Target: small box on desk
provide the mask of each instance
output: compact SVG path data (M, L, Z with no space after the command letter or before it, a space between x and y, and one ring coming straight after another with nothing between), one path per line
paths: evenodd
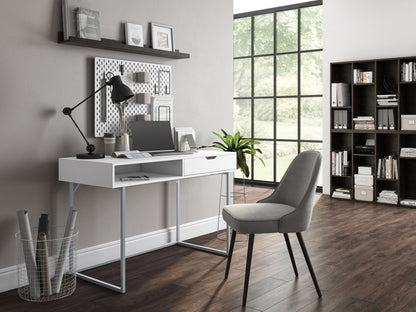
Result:
M374 195L373 187L372 186L362 185L355 185L354 194L354 196L355 200L368 201L373 201Z
M401 115L401 130L416 130L416 115Z

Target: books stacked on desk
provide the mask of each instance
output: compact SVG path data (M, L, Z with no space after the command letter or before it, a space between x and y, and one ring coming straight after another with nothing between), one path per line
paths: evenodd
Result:
M396 156L389 155L382 158L378 159L377 178L386 179L397 179L398 177L398 171L397 160Z
M383 95L377 95L377 105L398 105L398 101L397 96L396 94L385 94Z
M380 203L392 204L397 205L398 200L398 196L396 191L392 190L382 190L377 198L377 202Z
M400 151L400 157L416 157L416 148L404 147L402 147Z
M351 199L351 190L346 188L338 188L332 193L332 197L334 198L347 199Z
M353 118L354 124L354 129L359 130L374 130L375 128L374 117L370 116L358 116L357 118Z
M337 176L344 176L349 175L350 170L349 151L332 151L331 156L332 160L331 163L331 167L332 175Z
M414 206L416 206L416 200L414 199L402 199L400 202L401 205Z

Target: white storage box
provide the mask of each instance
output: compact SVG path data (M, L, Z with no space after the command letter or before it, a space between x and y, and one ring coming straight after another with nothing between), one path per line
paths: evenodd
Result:
M373 193L374 195L373 187L371 186L359 185L355 185L355 190L354 194L355 200L368 201L373 201Z
M373 182L374 180L373 175L355 174L354 175L354 183L355 185L368 186L373 186Z
M358 174L361 175L372 175L372 167L368 166L358 166Z
M416 130L416 115L401 115L401 130Z

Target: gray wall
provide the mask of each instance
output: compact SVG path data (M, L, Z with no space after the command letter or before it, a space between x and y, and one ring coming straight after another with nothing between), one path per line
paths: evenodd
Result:
M323 9L323 87L323 113L324 127L323 131L324 149L324 176L323 184L325 193L329 194L330 162L330 148L329 144L330 126L330 63L333 62L366 59L412 56L416 56L416 41L412 37L412 31L414 27L414 13L416 9L416 2L412 0L391 1L387 0L324 0Z
M26 209L30 211L32 225L36 225L38 216L43 212L51 214L53 223L63 225L67 214L67 184L57 181L57 158L71 156L84 150L84 143L69 119L61 114L62 107L74 105L93 91L93 58L97 56L139 61L169 64L173 66L174 120L176 126L194 126L200 144L209 144L214 138L210 131L222 128L232 130L232 0L154 0L90 1L101 14L101 32L103 37L121 40L124 35L122 22L142 24L147 39L147 23L152 21L175 26L175 46L182 51L190 53L191 59L174 60L100 50L60 45L56 43L57 32L62 29L60 0L29 1L25 0L4 0L1 5L0 16L1 69L0 74L0 127L1 137L0 178L0 269L16 264L14 234L17 230L16 209ZM77 224L80 230L79 249L118 239L119 191L81 186L76 195L75 204L79 212ZM131 236L172 226L174 222L174 186L169 183L128 189L127 194L127 235ZM218 209L219 177L212 176L182 182L182 223L215 216ZM93 106L91 102L74 112L74 116L82 129L86 129L90 139L99 149L103 148L101 140L93 138Z

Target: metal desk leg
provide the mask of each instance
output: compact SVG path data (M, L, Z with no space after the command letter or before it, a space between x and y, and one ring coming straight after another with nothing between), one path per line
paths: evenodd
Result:
M220 250L213 248L208 247L190 243L181 241L180 238L180 229L179 212L180 208L179 199L180 188L179 179L176 182L176 243L179 245L192 248L206 252L218 255L227 257L228 255L230 242L229 237L229 227L227 224L227 244L226 251ZM227 204L229 204L230 197L229 180L229 173L226 173L227 181Z
M80 278L98 285L112 290L121 293L126 293L126 267L125 244L125 211L126 195L126 191L123 186L120 190L120 234L120 287L103 281L77 272L77 276Z

